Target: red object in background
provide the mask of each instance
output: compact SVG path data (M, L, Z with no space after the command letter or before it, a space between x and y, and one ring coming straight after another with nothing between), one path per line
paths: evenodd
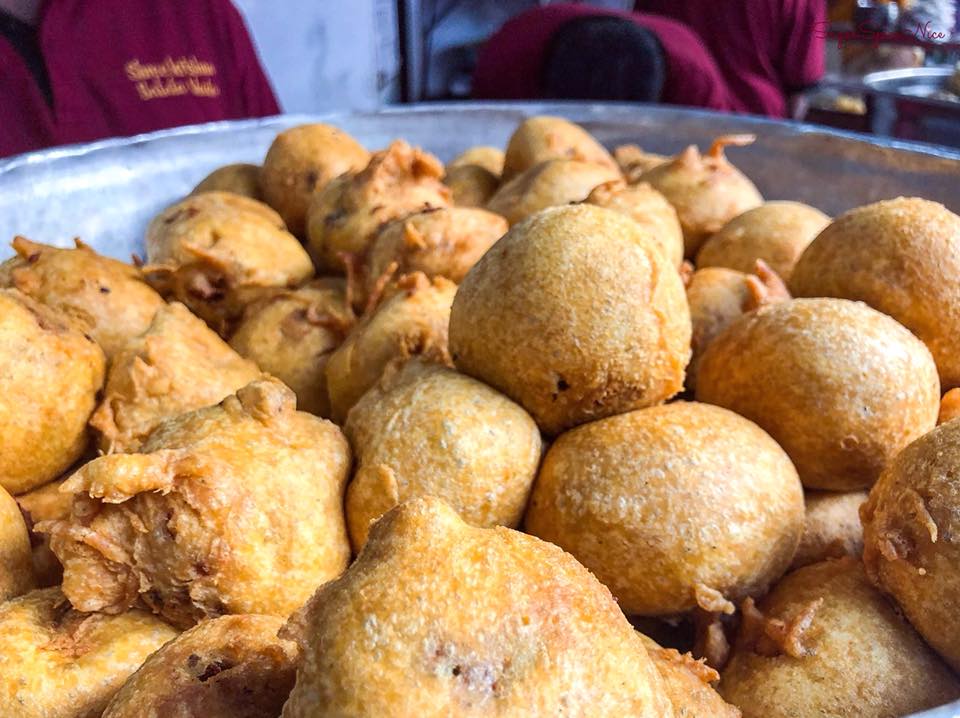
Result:
M48 104L20 54L0 36L0 157L56 145L89 141L112 136L126 136L180 125L278 114L279 107L239 13L228 0L48 0L42 11L37 35L52 87L53 105Z
M746 110L730 92L716 64L696 34L683 24L666 18L633 12L623 12L579 4L561 4L536 8L523 13L504 24L481 48L473 78L473 97L480 99L528 99L541 97L542 68L551 38L564 23L584 16L607 16L624 18L655 33L664 51L667 70L662 99L665 103L703 107L719 110Z
M826 20L826 0L639 0L634 7L639 10L656 13L681 21L697 32L711 51L732 92L749 112L776 117L787 116L787 95L816 83L825 73L825 38L822 29Z

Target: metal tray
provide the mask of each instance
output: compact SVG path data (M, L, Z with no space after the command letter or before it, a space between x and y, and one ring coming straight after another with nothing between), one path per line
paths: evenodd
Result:
M960 148L960 100L952 100L935 96L938 91L945 89L948 79L954 74L954 69L949 67L922 67L877 72L866 75L863 79L863 86L868 98L871 130L876 134L938 143Z

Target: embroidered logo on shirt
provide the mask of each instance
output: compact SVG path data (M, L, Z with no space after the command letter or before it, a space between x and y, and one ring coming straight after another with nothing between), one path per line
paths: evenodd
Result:
M158 63L145 63L136 58L127 62L124 66L126 77L134 83L140 99L144 101L161 98L188 95L207 98L214 98L220 96L220 88L215 79L217 72L216 67L213 63L199 60L195 56L174 58L168 55L164 60Z

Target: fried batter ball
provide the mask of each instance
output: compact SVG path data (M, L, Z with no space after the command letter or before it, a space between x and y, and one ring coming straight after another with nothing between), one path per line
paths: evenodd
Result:
M0 605L0 715L16 718L100 718L104 708L114 694L147 657L177 635L176 630L148 612L133 610L114 616L84 613L72 609L58 588L36 590Z
M683 235L675 209L659 192L646 183L627 185L623 180L615 180L596 187L586 198L585 203L608 208L620 212L634 220L649 232L650 236L661 248L669 260L678 267L682 264L684 250Z
M730 220L744 212L762 204L763 198L752 182L727 160L724 154L724 146L750 144L754 139L752 135L734 135L717 138L706 155L701 155L696 146L690 146L670 160L642 174L639 179L650 184L664 195L677 211L684 235L686 257L693 258L709 236L719 231Z
M456 296L450 318L450 349L458 369L489 384L522 405L550 436L583 422L661 402L681 390L685 366L690 356L690 317L680 277L655 244L636 223L614 211L586 204L545 210L512 229L487 252L466 276Z
M512 225L543 209L583 201L599 185L619 179L619 172L605 165L569 159L553 159L534 166L501 186L487 204L487 209L503 216Z
M589 572L558 548L509 528L472 528L438 498L418 498L395 507L374 525L364 550L344 576L321 587L291 628L304 648L304 660L283 718L441 716L458 715L545 718L561 715L625 716L659 718L673 714L663 684L638 635L628 623L607 591Z
M87 421L93 411L104 380L105 358L102 350L93 340L55 310L34 300L15 289L0 289L0 436L0 486L13 494L22 493L53 480L82 455L88 444Z
M829 217L816 208L798 202L786 201L768 201L755 208L746 211L727 222L722 229L707 240L697 253L696 263L698 268L711 267L724 267L744 272L752 272L757 260L761 259L785 280L789 279L795 265L804 250L831 221Z
M870 493L868 501L861 509L864 533L864 561L869 577L880 589L894 597L912 624L955 670L960 670L960 624L957 620L960 592L960 494L958 490L958 468L960 464L960 422L949 422L935 429L906 447L887 468Z
M805 514L803 534L792 564L791 570L832 558L847 556L859 558L863 551L863 531L859 514L860 507L867 499L868 493L864 491L843 492L807 491L805 495Z
M262 375L257 366L239 355L217 336L213 331L181 304L175 303L160 308L146 332L128 343L111 364L102 401L90 419L90 425L99 432L99 447L105 453L135 451L150 432L164 419L215 403Z
M944 390L960 386L960 284L956 281L960 271L960 217L937 203L917 198L901 198L862 206L844 214L829 225L804 252L791 277L790 288L795 296L831 296L863 301L896 319L920 338L930 350L937 364Z
M321 123L314 123L294 127L279 133L267 152L261 172L261 185L266 202L279 212L290 231L299 238L306 238L306 217L310 200L314 193L321 191L334 179L342 174L362 170L370 160L370 153L352 137L340 129Z
M960 683L887 600L870 585L859 562L849 557L811 565L789 574L757 607L745 604L743 619L732 658L722 674L719 690L726 700L739 707L745 718L797 718L801 716L827 716L839 718L892 718L939 705L960 697Z
M677 402L598 420L562 434L548 450L532 493L525 520L525 530L570 552L608 586L627 615L674 616L699 607L707 611L733 612L733 602L762 592L788 568L801 537L804 513L802 489L795 470L785 452L758 426L720 407L688 402Z
M18 235L11 244L18 255L0 265L0 286L12 287L59 312L76 320L101 347L109 361L127 340L144 332L164 301L144 280L140 272L133 266L98 254L79 239L74 239L76 249L63 249L33 242Z
M502 150L493 147L477 146L469 149L447 164L445 171L444 182L451 190L454 205L461 207L484 207L500 185L500 179L503 168L504 154Z
M255 381L217 404L164 421L144 442L140 453L105 455L85 465L64 483L62 490L75 495L70 518L37 527L51 534L51 547L64 566L63 591L78 610L119 613L141 601L175 625L186 628L200 620L229 613L259 613L286 616L303 603L317 585L342 573L351 555L341 507L351 459L346 440L336 426L296 409L294 393L277 381Z
M35 525L41 522L66 518L69 514L73 499L69 494L60 492L61 479L32 490L15 498L26 522L29 533L32 550L32 559L33 571L38 587L44 588L61 584L63 571L62 566L50 548L49 536L34 530Z
M399 275L420 271L429 277L442 276L459 283L474 264L510 228L503 217L482 209L453 207L431 209L391 223L379 232L369 248L366 259L367 291L372 291L375 284L389 269L392 262L398 262L396 271Z
M940 396L936 368L927 348L899 323L861 303L838 299L797 299L765 306L738 320L711 343L698 364L696 399L728 408L754 421L771 434L789 454L806 488L848 491L869 488L900 449L935 426Z
M227 165L216 169L208 175L192 190L191 194L197 194L214 191L221 191L243 196L260 201L264 201L261 179L261 166L245 163L236 163Z
M517 527L523 514L541 456L540 432L531 417L519 406L486 385L443 366L415 359L394 372L389 371L351 410L344 429L354 451L358 464L346 495L346 516L353 547L358 551L366 541L370 524L393 506L411 497L428 495L442 498L472 525L484 527L499 525Z
M940 408L938 419L938 424L942 424L952 420L960 415L960 388L955 388L946 392L941 399Z
M447 171L464 166L479 166L499 178L502 174L505 160L505 154L500 148L489 146L475 146L469 148L459 155L446 166Z
M314 270L309 256L296 238L285 230L279 216L266 206L248 198L225 192L208 192L188 197L166 209L149 224L146 241L148 264L142 269L149 282L165 296L181 301L225 337L252 296L264 288L296 286L313 276Z
M401 278L393 289L393 293L354 327L345 340L329 358L326 368L326 379L332 419L342 425L349 411L365 392L373 386L391 361L420 356L439 363L450 364L448 345L448 329L451 305L458 287L443 276L428 280L421 272Z
M264 371L280 379L296 393L298 409L324 417L330 414L325 371L329 357L342 342L355 319L346 299L345 283L342 279L326 278L297 289L275 292L248 306L243 319L230 340L230 345L241 355L253 361Z
M619 167L607 150L583 128L563 118L550 116L534 116L523 121L511 136L505 152L502 176L503 182L508 182L517 176L546 161L556 159L566 159L595 164L605 167L619 176Z
M345 266L341 253L363 254L381 226L395 219L430 208L452 206L451 190L441 182L443 167L436 157L401 140L396 140L386 149L373 154L368 165L360 172L343 175L314 196L309 207L307 219L308 249L319 270L343 274Z
M616 147L613 152L613 156L625 178L630 183L636 183L644 172L670 161L671 157L654 153L647 152L635 144L624 144Z
M298 649L295 643L276 637L284 621L278 617L259 615L231 615L208 620L180 635L151 656L127 681L106 707L102 718L277 718L294 684Z
M0 487L0 602L19 596L36 587L36 580L34 570L30 539L26 523L17 503L4 488Z

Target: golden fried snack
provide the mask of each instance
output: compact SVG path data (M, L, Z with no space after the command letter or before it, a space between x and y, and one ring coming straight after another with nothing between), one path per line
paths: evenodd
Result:
M146 437L162 420L215 403L261 375L258 367L235 352L208 327L181 304L175 303L162 307L144 334L130 341L114 359L109 371L102 401L90 419L90 425L98 431L100 449L106 453L135 451Z
M448 336L450 308L458 287L442 276L429 280L421 272L401 278L393 289L393 293L354 327L345 340L329 357L326 368L326 379L332 419L342 425L349 411L365 392L373 386L391 361L418 356L449 365Z
M946 392L941 398L940 409L938 417L938 425L952 420L960 415L960 388L955 388Z
M484 384L444 366L414 359L395 371L388 370L381 379L350 411L344 428L358 462L346 496L346 516L352 543L357 552L366 542L370 524L395 505L415 496L434 496L444 500L472 525L483 527L499 525L515 527L520 523L541 456L541 437L535 422L522 408Z
M253 361L264 371L280 379L296 393L298 409L324 417L330 414L325 371L328 358L342 342L354 322L354 315L346 300L345 283L342 279L326 278L296 289L275 292L248 306L243 319L230 340L230 346L243 356Z
M724 146L750 144L754 139L752 135L719 136L706 154L702 156L696 146L691 145L669 161L643 173L639 180L650 184L664 195L677 211L684 235L686 256L692 259L709 236L719 231L729 221L738 215L762 204L763 198L751 181L725 158Z
M17 503L4 488L0 486L0 602L26 593L37 586L35 575L28 527Z
M374 525L364 550L344 576L321 587L291 628L304 648L304 660L283 718L435 717L457 715L542 718L558 716L621 716L662 718L672 713L661 679L639 637L620 612L608 591L571 557L554 546L507 528L482 529L469 526L447 505L435 498L418 498L394 508Z
M98 254L80 240L75 238L76 249L63 249L36 243L18 235L11 244L18 255L0 265L0 286L12 287L78 322L101 347L109 361L116 354L127 340L144 332L164 301L144 280L140 272L133 266Z
M619 175L619 167L607 150L580 126L560 117L536 116L524 120L512 134L505 152L502 176L503 182L508 182L517 176L546 161L556 159L567 159L601 165Z
M365 251L381 226L395 219L431 208L452 206L451 190L441 182L443 167L436 157L401 140L396 140L386 149L373 154L368 165L361 171L344 175L313 196L307 215L308 249L319 270L343 274L345 267L343 253L360 255Z
M342 174L361 170L370 160L370 153L350 135L332 126L320 123L314 123L294 127L279 133L266 154L261 172L261 185L266 202L280 213L286 225L293 234L301 238L306 237L306 214L313 193L321 191L334 179Z
M397 263L396 273L400 275L420 271L428 277L443 276L458 284L474 264L510 228L503 217L482 209L453 207L427 210L390 223L378 233L369 248L366 259L367 292L371 291L393 262Z
M860 507L867 499L868 493L864 491L842 492L820 491L806 491L805 496L805 515L803 532L800 543L791 566L791 570L832 558L847 556L859 558L863 551L863 531L859 514Z
M208 175L192 190L191 194L197 194L214 191L222 191L251 198L263 202L264 198L261 182L261 166L245 163L236 163L219 167Z
M505 157L503 150L490 146L473 146L466 150L445 166L447 171L465 166L476 166L486 170L499 179L503 172Z
M847 212L830 224L804 252L791 277L791 290L795 296L831 296L864 301L876 309L895 318L920 338L930 350L937 364L944 391L960 385L960 285L956 279L960 272L960 217L937 203L917 198L899 198L867 205Z
M114 616L84 613L72 609L58 588L34 591L0 605L0 715L11 718L100 718L104 708L114 694L147 657L177 635L177 631L158 618L144 611L133 610Z
M151 655L114 696L101 718L277 718L294 684L298 649L295 643L276 637L284 621L277 617L260 615L230 615L208 620L182 634Z
M105 455L85 465L65 482L62 489L75 495L69 519L37 526L51 535L51 547L64 566L63 591L78 610L119 613L141 601L175 625L187 628L200 620L225 614L258 613L286 616L303 603L316 586L341 574L351 555L341 507L351 459L348 444L336 426L295 409L295 396L287 387L273 380L252 382L218 404L165 420L145 441L139 453Z
M884 471L861 510L864 534L864 561L868 576L883 591L893 596L912 624L955 670L960 670L960 625L957 621L957 610L960 603L960 503L957 490L957 478L960 465L960 422L949 422L935 429L906 447Z
M512 226L542 209L583 201L597 186L620 178L619 172L605 165L570 159L553 159L534 166L501 186L487 204L487 209L505 217Z
M297 239L285 229L278 215L265 205L248 198L226 192L208 192L190 196L160 213L148 226L146 241L148 265L142 269L149 282L163 295L182 302L225 337L242 314L244 305L263 288L294 287L313 276L314 270L308 255Z
M752 272L758 259L763 260L785 280L789 279L795 265L804 250L831 221L829 217L816 208L798 202L784 201L769 201L738 215L725 224L722 229L707 240L697 253L696 263L699 268L715 266L728 268L744 272Z
M628 185L622 180L614 180L594 188L584 201L589 204L605 207L620 212L634 220L644 228L663 251L668 259L678 268L682 263L684 251L683 233L675 210L663 195L646 183Z
M49 536L33 530L39 522L63 519L69 516L73 498L68 494L59 491L63 479L60 479L15 497L28 528L32 554L33 571L38 587L43 588L60 585L62 581L62 566L50 548Z
M568 551L608 586L627 615L674 616L699 607L706 611L733 612L733 602L764 592L789 566L802 534L804 512L802 487L787 454L757 425L721 408L699 403L678 402L602 419L562 434L548 450L535 484L525 518L525 530Z
M670 161L671 157L645 151L636 144L624 144L616 147L613 152L613 156L625 178L630 183L636 183L644 172Z
M462 281L450 316L450 350L458 369L489 384L522 405L550 436L583 422L661 402L681 390L685 366L690 356L690 319L681 279L656 245L636 223L614 211L586 204L545 210L513 228L486 253Z
M940 705L960 697L960 683L886 599L870 585L859 562L850 557L811 565L789 574L756 608L748 601L732 658L722 674L719 690L725 699L740 708L744 718L794 718L810 716L893 718Z
M723 700L711 684L719 680L719 674L701 660L697 660L689 653L682 654L673 648L665 648L641 633L639 635L650 657L662 678L666 692L673 706L675 716L685 718L741 718L740 711Z
M504 160L504 152L496 147L479 146L470 148L445 166L444 182L451 190L454 205L461 207L483 207L495 193L500 183Z
M788 452L806 488L846 491L869 488L889 461L908 443L935 427L940 397L936 368L927 348L900 324L864 304L840 299L796 299L765 306L737 320L710 344L699 363L696 386L696 399L728 408L758 423Z
M16 289L0 289L0 436L0 486L13 494L25 492L58 476L82 455L88 444L87 421L96 405L97 393L103 385L105 364L104 352L91 338L53 309L37 302Z

